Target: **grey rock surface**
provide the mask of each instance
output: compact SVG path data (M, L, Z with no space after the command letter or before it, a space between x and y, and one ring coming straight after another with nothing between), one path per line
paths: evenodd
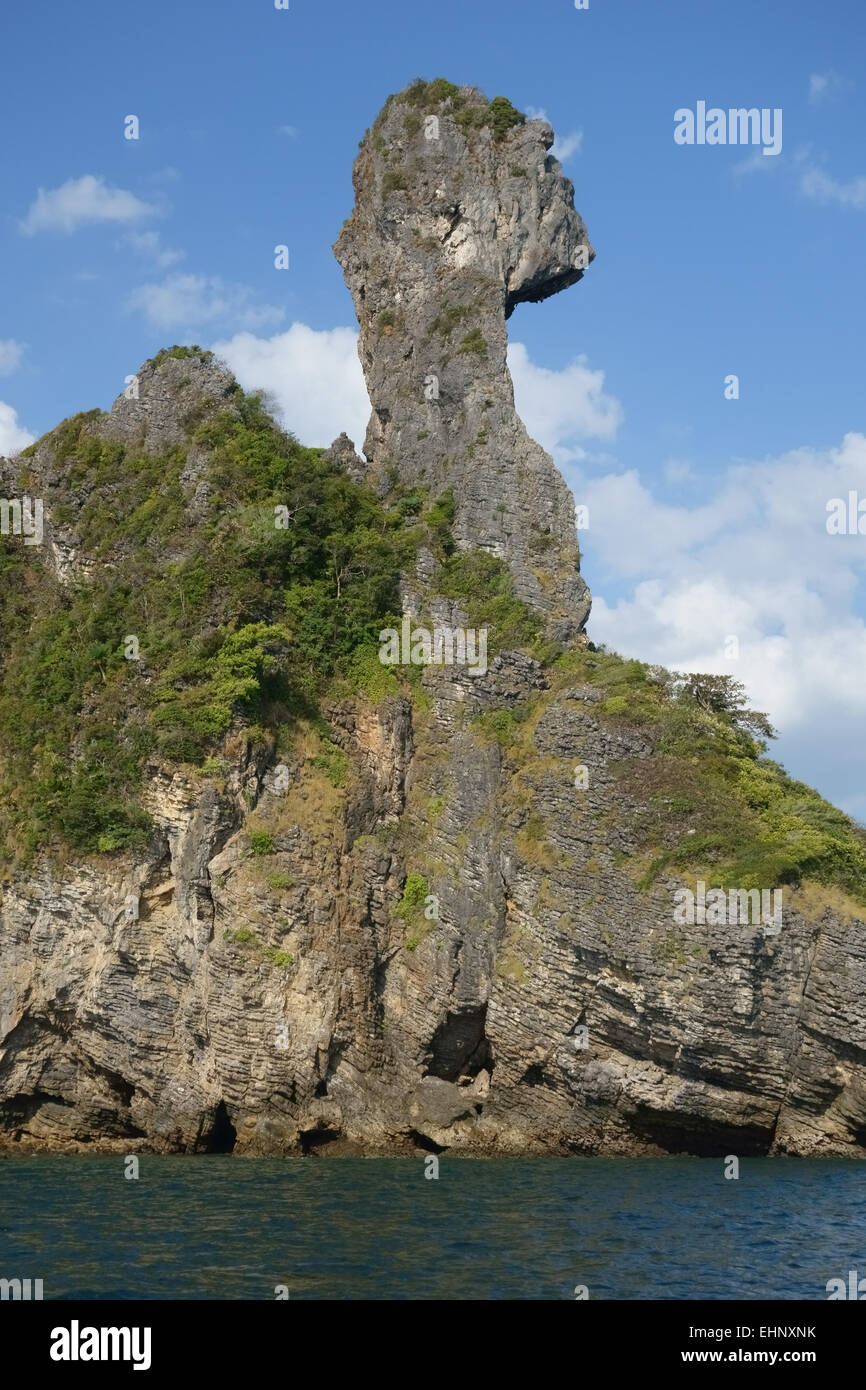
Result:
M335 699L325 711L352 772L341 789L299 751L277 771L237 727L225 742L223 776L152 762L145 770L146 799L157 829L146 852L36 865L3 881L0 905L0 1151L52 1150L297 1152L648 1153L866 1155L866 923L831 898L791 892L778 936L754 927L674 926L674 878L642 889L636 844L660 752L645 732L605 718L596 689L578 683L556 687L529 655L502 651L482 677L456 668L426 669L422 698ZM406 127L407 103L394 99L362 145L355 172L356 208L337 246L361 318L361 350L374 409L363 462L343 435L330 450L334 463L385 486L392 467L409 484L456 491L459 544L491 548L511 565L520 594L578 644L590 602L578 572L571 497L551 462L517 420L505 360L505 318L519 298L541 298L579 277L570 261L586 237L542 122L513 127L500 145L485 128L467 136L443 114L438 145ZM91 427L146 450L185 445L189 417L231 403L232 379L217 364L168 357L141 370L139 400L121 399ZM189 451L184 479L190 526L207 510L207 456ZM44 556L63 578L88 572L71 522ZM519 742L501 747L477 716L531 708ZM27 463L50 503L52 451L38 448ZM400 910L408 874L426 881L424 910ZM435 593L435 561L429 555L405 593ZM250 826L267 827L274 853L250 854ZM460 351L462 338L478 332L486 352ZM424 398L427 373L439 374L439 400ZM451 330L431 325L455 306Z
M567 640L583 630L591 599L580 575L573 498L548 454L529 437L515 410L513 388L506 362L506 319L519 301L539 301L578 281L595 255L573 201L574 189L549 151L555 137L547 121L515 125L499 140L489 128L462 130L446 104L433 127L404 95L391 100L361 145L354 169L355 207L335 246L361 324L359 350L373 410L363 448L372 474L385 486L394 472L407 487L427 486L435 496L453 488L457 511L454 533L460 548L481 547L509 562L518 596L544 614L554 634ZM462 88L461 95L468 107L483 108L487 102L476 89Z

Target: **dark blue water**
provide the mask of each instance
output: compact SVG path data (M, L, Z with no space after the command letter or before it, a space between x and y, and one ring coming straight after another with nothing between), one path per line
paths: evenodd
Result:
M234 1157L144 1158L138 1182L125 1179L123 1158L41 1158L0 1160L0 1277L43 1278L45 1299L274 1299L276 1285L287 1285L291 1299L573 1299L576 1285L585 1285L592 1299L827 1299L826 1282L856 1269L866 1277L866 1163L743 1159L738 1180L725 1180L723 1160L669 1159L472 1160L441 1157L439 1180L425 1180L423 1159L254 1160Z

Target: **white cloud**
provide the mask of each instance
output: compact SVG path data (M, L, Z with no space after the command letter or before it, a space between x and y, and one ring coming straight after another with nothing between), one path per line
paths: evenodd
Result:
M287 331L263 340L246 331L212 345L214 351L228 363L245 390L264 389L275 399L282 422L306 445L328 446L344 430L361 451L371 409L357 352L357 332L347 327L318 331L296 322Z
M583 355L561 370L552 370L533 364L524 344L513 341L508 348L508 364L514 383L516 407L530 435L561 460L574 459L582 452L575 449L576 440L588 438L612 439L622 421L622 409L617 399L604 391L605 372L589 368Z
M102 178L90 174L77 179L70 179L58 188L51 190L40 188L23 221L19 224L22 232L28 236L44 230L60 230L68 233L86 224L113 223L129 224L155 214L157 209L139 199L129 191L108 186Z
M20 363L24 350L24 345L13 339L0 340L0 374L6 375L16 370Z
M866 175L856 176L846 182L835 179L815 161L816 157L810 144L797 150L790 165L783 163L783 159L764 160L761 149L751 153L743 160L732 166L732 174L737 177L782 168L797 180L800 194L818 203L861 208L866 206Z
M826 101L835 99L854 87L854 83L850 80L841 76L833 70L829 70L823 73L817 73L810 75L809 84L809 102L813 105L818 105Z
M577 129L566 135L556 136L550 153L561 162L565 162L573 155L582 151L583 133L582 129ZM529 119L536 120L542 120L551 125L550 119L545 108L538 108L527 105L526 114Z
M199 327L223 323L237 328L252 329L272 327L284 317L284 309L275 306L255 304L252 293L246 286L225 284L219 277L175 274L158 283L145 284L134 290L127 299L127 308L141 311L153 327L161 329L181 329L192 331Z
M866 797L856 789L866 786L866 742L855 732L866 722L866 625L861 615L866 587L866 537L827 535L827 500L855 491L866 498L866 435L851 433L833 450L800 449L779 458L732 466L711 494L706 488L696 505L660 503L634 470L589 479L567 468L579 501L589 506L589 530L581 533L587 577L594 594L589 636L627 654L678 669L729 673L745 683L755 707L766 710L783 735L777 753L800 776L858 815L866 815ZM725 641L735 635L739 641L739 659L725 659Z
M297 128L291 125L280 125L277 132L291 139L296 139L298 135L298 131Z
M866 207L866 175L857 176L846 182L837 181L816 166L809 166L800 176L800 190L803 195L815 201L826 204L831 203L858 208Z
M287 331L265 339L245 331L212 346L228 363L245 389L265 389L275 398L283 421L304 443L329 445L343 429L361 450L371 409L357 353L357 333L349 327L318 331L296 322ZM514 381L517 408L531 436L562 458L572 460L586 457L577 440L591 438L613 438L623 415L618 400L604 392L604 372L591 370L581 356L559 372L534 365L523 343L510 344L507 357Z
M536 366L521 343L509 347L517 407L531 434L555 454L580 503L589 505L590 529L581 533L585 574L595 595L589 635L625 653L677 669L728 672L746 683L753 705L766 710L783 735L774 751L792 770L855 815L866 816L866 740L866 626L859 615L866 576L866 536L828 536L826 502L856 489L866 498L866 435L848 434L836 449L801 449L778 458L731 466L712 492L688 462L672 457L663 466L668 485L686 482L696 502L662 502L633 469L589 477L580 469L576 438L613 438L623 416L619 402L604 391L604 375L580 359L558 372ZM268 339L244 331L212 345L248 390L264 389L276 400L283 423L305 443L327 445L344 429L360 451L370 409L357 354L357 333L349 327L318 331L299 323ZM725 640L735 634L740 644L739 660L725 660Z
M763 149L758 149L749 154L745 159L733 165L731 172L736 176L754 173L765 172L780 167L780 160L776 158L765 159Z
M557 135L550 152L553 156L563 163L582 150L583 138L583 129L577 129L564 136Z
M160 268L166 268L184 258L187 253L183 251L163 246L159 233L153 230L140 232L132 231L128 234L126 239L128 243L135 251L151 260Z
M0 400L0 456L10 457L34 442L35 436L27 430L19 423L16 411L9 405Z

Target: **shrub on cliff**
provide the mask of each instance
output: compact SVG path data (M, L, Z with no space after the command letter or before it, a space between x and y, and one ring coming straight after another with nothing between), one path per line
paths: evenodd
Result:
M113 850L146 839L149 822L139 803L142 760L155 750L171 761L204 762L237 717L272 738L296 713L313 709L325 685L377 641L379 630L399 612L398 578L413 553L409 514L393 516L371 491L335 468L320 449L307 449L274 425L259 398L235 391L230 411L191 427L187 446L152 455L90 428L104 417L97 411L76 416L35 447L49 450L60 480L46 498L49 516L75 528L75 544L98 562L88 580L61 585L39 557L13 537L0 537L0 618L5 636L0 674L0 827L19 854L61 840L83 852ZM209 493L207 511L192 525L182 475L191 448L206 461L201 474ZM285 506L291 526L280 530L275 523L276 507ZM129 660L128 635L136 638L139 656ZM172 349L166 356L197 356L193 349Z
M744 687L731 677L671 672L599 648L564 653L551 668L558 689L580 680L597 689L602 698L588 707L602 719L638 728L649 741L653 753L623 760L614 770L629 801L628 820L643 856L642 885L647 886L665 872L693 873L726 888L763 888L812 880L839 888L863 905L866 901L866 831L810 788L790 778L783 768L767 757L767 739L774 735L766 715L748 708Z
M438 78L428 82L418 78L403 92L389 97L376 123L377 128L394 101L402 101L417 109L429 114L442 112L453 115L458 127L466 134L486 127L490 129L495 140L502 140L513 126L525 123L525 114L516 109L507 97L497 96L488 102L477 96L467 96L454 84L443 78ZM412 123L410 133L416 133L420 126Z
M507 563L484 550L478 549L448 556L442 565L437 586L443 596L458 602L467 615L471 628L488 627L488 655L506 648L532 647L539 639L543 627L539 617L515 596L513 578Z

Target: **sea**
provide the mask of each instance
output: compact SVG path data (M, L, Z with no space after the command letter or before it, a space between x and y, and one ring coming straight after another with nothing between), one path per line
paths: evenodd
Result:
M827 1300L829 1280L866 1276L866 1163L757 1158L740 1160L737 1178L724 1159L670 1158L468 1159L445 1155L432 1158L246 1158L234 1155L158 1157L33 1157L0 1159L0 1278L41 1279L44 1300L576 1300Z

